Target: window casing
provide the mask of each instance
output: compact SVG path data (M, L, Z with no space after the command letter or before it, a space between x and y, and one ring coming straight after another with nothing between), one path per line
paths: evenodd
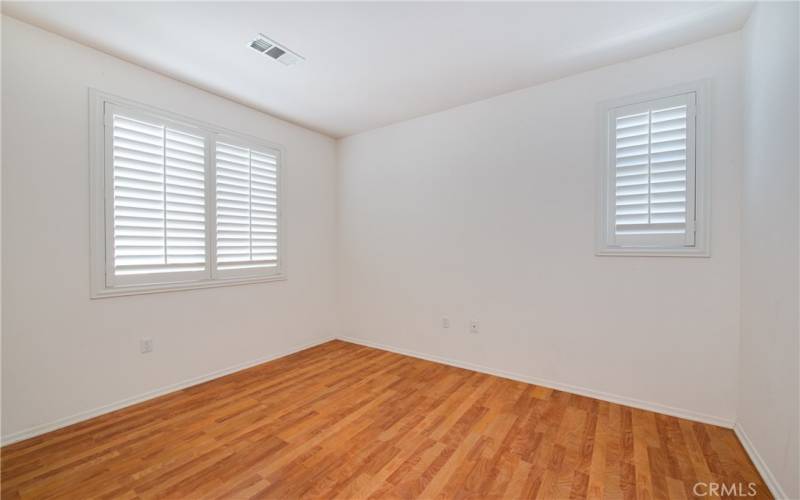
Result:
M597 255L612 255L708 256L709 223L708 118L705 108L707 83L698 83L600 105L603 160L600 170L600 190L598 216Z
M285 278L281 201L283 196L282 173L284 154L280 146L92 90L90 94L92 221L92 297L99 297L269 281Z

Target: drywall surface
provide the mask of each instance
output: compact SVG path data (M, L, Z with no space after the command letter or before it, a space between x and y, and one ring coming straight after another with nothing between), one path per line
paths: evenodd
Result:
M343 334L356 340L490 370L686 416L732 425L736 410L739 333L739 231L741 176L741 34L734 33L346 138L339 143L339 238L341 311ZM710 258L640 257L597 257L594 253L598 161L604 158L598 147L597 103L703 79L711 79L712 213ZM468 333L468 321L479 321L479 334ZM450 318L451 327L442 328L443 316Z
M286 123L4 16L2 23L2 216L3 320L2 353L2 432L7 441L104 407L235 366L274 356L321 340L335 333L334 269L336 189L335 142L329 138ZM288 281L93 300L89 298L89 223L88 98L90 87L278 143L285 147ZM152 337L155 352L145 355L139 354L139 338Z
M800 158L798 150L800 102L798 17L800 13L796 2L766 2L757 4L743 32L744 54L744 148L741 261L741 344L740 383L737 430L742 431L757 455L754 459L768 482L779 487L775 494L794 499L800 498L800 446L798 442L800 379L798 360L800 353L800 296L798 291L800 250L798 235L800 216L798 197Z

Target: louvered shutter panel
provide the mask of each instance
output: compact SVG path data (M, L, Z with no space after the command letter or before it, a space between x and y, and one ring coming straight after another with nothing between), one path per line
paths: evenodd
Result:
M613 239L619 245L660 246L692 246L694 242L694 93L681 95L617 109L613 119L612 148L613 182Z
M277 272L279 260L279 223L278 196L279 152L264 148L260 149L221 141L216 142L216 192L217 210L216 233L216 250L217 270L222 273L241 275L261 269L263 273Z
M113 281L117 284L147 283L156 280L179 281L207 277L205 215L205 138L135 113L111 108L107 120L111 125L111 155L113 210Z

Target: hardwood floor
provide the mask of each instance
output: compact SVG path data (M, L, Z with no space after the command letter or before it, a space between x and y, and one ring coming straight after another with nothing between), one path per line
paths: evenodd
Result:
M338 341L332 342L1 449L2 499L59 497L84 498L365 498L693 498L695 482L740 485L746 495L751 481L759 498L772 498L732 431ZM699 494L709 489L700 484Z

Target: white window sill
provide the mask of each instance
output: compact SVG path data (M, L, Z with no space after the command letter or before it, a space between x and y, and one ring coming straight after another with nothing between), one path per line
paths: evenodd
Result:
M286 273L266 276L262 276L246 278L239 278L193 281L189 282L148 285L137 285L123 286L112 288L104 288L92 291L91 298L96 299L111 297L158 293L188 290L220 287L278 281L283 281L287 279Z
M710 253L708 249L691 247L681 248L653 248L619 247L604 247L595 249L595 256L617 256L640 257L701 257L706 258L710 257Z

